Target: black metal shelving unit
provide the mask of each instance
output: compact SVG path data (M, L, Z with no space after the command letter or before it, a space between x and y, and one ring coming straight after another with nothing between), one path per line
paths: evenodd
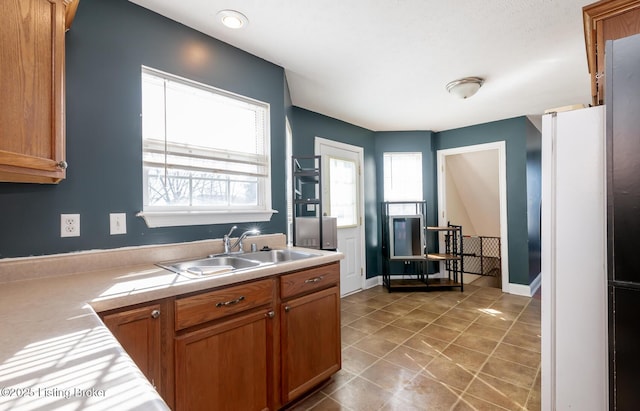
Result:
M449 223L447 226L430 226L426 228L427 232L444 233L445 248L444 253L427 253L427 260L437 262L445 265L445 270L447 273L447 278L438 278L428 279L427 286L432 288L439 287L460 288L461 293L463 290L463 278L464 264L463 243L462 226Z
M462 226L450 224L443 227L422 226L424 242L421 246L423 252L406 259L392 259L390 221L394 216L403 215L423 216L421 221L426 222L427 218L426 214L427 208L425 201L411 201L409 202L382 202L380 211L382 224L381 228L382 236L382 251L383 259L382 270L383 284L389 292L398 291L429 291L433 290L459 288L463 292L463 274L464 264ZM444 235L445 249L443 253L428 253L428 245L431 237L439 236ZM447 278L437 278L428 273L429 262L444 264L444 268L447 273Z

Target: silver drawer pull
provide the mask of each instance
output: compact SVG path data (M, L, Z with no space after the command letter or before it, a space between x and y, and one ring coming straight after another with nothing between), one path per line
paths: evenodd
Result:
M317 277L305 280L305 283L316 283L322 280L323 278L323 276L318 276L320 277Z
M217 308L219 308L223 307L237 304L244 300L245 298L244 296L240 296L240 297L234 300L232 300L224 302L218 302L216 305Z
M151 318L155 319L159 318L161 313L160 310L156 310L158 309L151 311Z

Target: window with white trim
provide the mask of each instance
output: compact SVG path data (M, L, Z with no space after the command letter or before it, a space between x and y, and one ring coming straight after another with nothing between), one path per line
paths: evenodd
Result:
M269 220L271 216L270 161L269 104L149 68L142 67L143 196L144 208L141 214L150 226L205 224Z
M418 152L385 152L383 155L384 201L423 201L422 169L422 153ZM399 205L393 205L389 210L394 214L410 214L415 213L415 207Z

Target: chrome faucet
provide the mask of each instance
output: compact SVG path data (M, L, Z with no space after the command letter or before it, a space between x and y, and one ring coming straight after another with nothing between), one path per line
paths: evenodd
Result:
M249 235L256 235L260 234L260 231L256 229L249 230L242 233L240 237L231 245L231 241L230 236L235 229L238 227L234 225L230 230L223 238L224 250L224 254L231 254L234 248L238 247L238 251L234 253L240 254L244 252L242 241Z

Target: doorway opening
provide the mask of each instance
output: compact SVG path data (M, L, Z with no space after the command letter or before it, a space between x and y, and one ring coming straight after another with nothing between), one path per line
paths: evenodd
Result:
M506 187L506 164L505 141L441 150L437 151L438 189L438 224L442 226L450 223L463 226L465 266L470 262L470 267L476 273L469 273L465 270L465 283L475 279L485 285L497 287L504 291L509 289ZM492 245L485 249L484 245Z

